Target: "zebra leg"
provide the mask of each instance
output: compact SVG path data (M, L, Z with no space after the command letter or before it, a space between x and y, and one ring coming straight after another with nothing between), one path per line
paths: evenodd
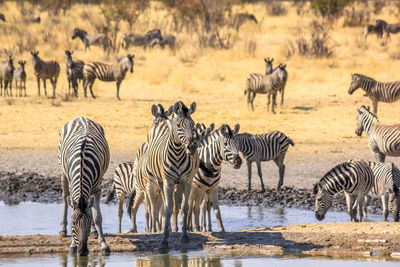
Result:
M84 95L86 99L87 97L87 90L88 82L87 78L84 78L83 83Z
M373 107L373 111L376 116L377 114L378 104L378 100L374 99L372 102Z
M248 174L248 190L251 190L251 178L252 172L251 167L252 169L251 164L253 163L249 160L247 160Z
M13 80L9 81L10 95L11 97L12 95L12 81Z
M57 82L57 77L54 77L54 81L52 78L51 81L53 88L53 98L54 98L57 96L55 95Z
M366 219L365 217L364 219L363 212L363 208L364 204L365 196L364 194L359 194L357 197L357 211L359 215L359 220L360 222L364 222ZM353 216L356 217L356 216L357 215Z
M119 95L120 85L122 81L118 80L116 83L117 89L117 99L120 100L121 100Z
M3 82L1 78L0 80L0 96L2 96L3 92L2 94L3 88Z
M178 232L178 216L180 209L180 208L182 201L182 195L181 190L179 193L177 192L178 188L176 188L174 192L173 199L172 219L173 226L172 229L173 232Z
M253 92L249 92L249 95L252 94L250 97L251 97L250 100L252 111L254 111L254 107L253 102L255 98L256 93L255 92L251 93Z
M8 83L5 79L4 84L4 96L7 96L5 95L9 96L8 87Z
M212 232L211 214L211 208L212 204L209 197L208 198L206 204L208 219L207 217L208 223L208 231L211 232Z
M188 242L187 227L187 223L188 205L188 201L191 189L192 184L191 180L190 182L184 182L182 186L183 192L183 199L181 209L181 215L182 231L182 235L181 242L184 243Z
M47 95L46 83L46 79L43 79L43 83L45 94L46 97Z
M135 233L137 233L136 217L139 206L140 206L144 199L144 192L138 191L137 190L135 197L134 204L131 211L131 223L130 232Z
M95 200L93 204L93 216L94 220L98 233L98 240L102 249L102 253L106 254L110 254L110 249L106 243L105 239L103 235L102 222L102 216L100 208L100 202L101 192L100 190L94 194L95 198Z
M121 196L119 197L118 198L118 216L119 220L118 229L118 233L121 233L121 224L123 213L123 205L125 198L125 192L121 192Z
M258 173L258 175L260 179L261 185L261 189L262 187L261 193L264 193L265 191L264 185L262 177L261 163L260 161L256 161Z
M40 78L37 78L38 92L39 97L40 95Z
M363 212L363 216L366 220L367 218L367 208L371 198L367 195L366 194L364 204L362 208Z
M208 194L203 194L203 197L202 202L200 206L201 216L201 231L205 232L207 231L206 218L207 207L208 199Z
M276 100L277 93L275 92L276 93L272 94L272 110L271 108L272 113L276 113L275 110L276 105L277 107Z
M377 161L383 163L385 162L385 158L386 156L382 153L380 151L376 151L375 153L375 157Z
M383 194L381 198L382 204L383 213L384 221L388 221L389 210L388 209L388 196L387 194Z
M349 215L352 222L357 222L358 220L356 218L355 210L353 206L354 204L354 197L349 194L346 191L345 194L347 207L347 211Z
M271 93L268 93L267 98L267 113L269 110L270 101L271 97Z
M92 95L92 98L96 98L93 92L93 91L92 87L93 89L94 80L90 82L89 86L91 95Z
M220 232L225 232L225 230L222 222L220 208L219 209L218 196L218 186L211 194L210 201L211 199L211 204L214 210L215 215L217 220L219 231Z
M170 183L166 180L163 184L164 205L164 214L163 225L164 223L163 230L163 238L160 244L160 250L166 250L168 249L168 245L169 231L171 215L172 215L173 202L174 184Z
M90 236L98 238L96 237L98 237L98 233L96 229L95 222L95 220L91 209L89 209L89 212L92 219L91 222L90 232Z
M151 223L150 212L150 202L147 194L144 194L144 198L145 216L145 232L151 232L151 226L150 226L152 222Z
M283 185L285 169L285 166L283 162L284 158L282 157L281 157L277 159L274 159L275 164L278 166L279 170L279 179L277 189L279 191L282 185Z
M189 231L194 231L194 229L192 221L193 214L195 202L196 194L197 196L197 189L193 187L192 187L189 198L189 202L188 217L188 227Z
M284 102L284 89L282 89L281 92L281 101L280 105L282 106Z
M26 81L23 82L24 93L24 97L28 96L26 94Z
M62 220L60 224L60 230L59 232L60 236L65 237L67 234L67 221L68 205L69 189L67 181L67 178L63 177L61 177L62 189L62 197L64 205L63 214Z
M197 191L194 203L193 229L193 231L199 232L201 230L200 223L200 207L204 193L198 192Z

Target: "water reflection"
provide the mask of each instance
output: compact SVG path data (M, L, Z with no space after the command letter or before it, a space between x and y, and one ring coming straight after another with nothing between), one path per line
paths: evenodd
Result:
M106 256L105 256L100 253L98 254L90 254L89 256L83 257L78 257L75 255L60 255L60 262L62 267L72 266L75 267L89 267L87 266L96 267L94 266L104 267L106 264ZM72 264L68 265L69 261Z
M175 255L167 254L162 255L158 255L145 258L140 258L136 260L136 267L160 267L158 266L166 267L212 267L210 266L217 267L222 267L221 261L221 257L214 255L213 256L207 255L191 257L186 254L173 254Z

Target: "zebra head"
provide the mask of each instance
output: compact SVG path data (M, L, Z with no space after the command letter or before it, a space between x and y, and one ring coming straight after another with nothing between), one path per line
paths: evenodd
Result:
M361 136L364 130L368 133L372 123L376 123L378 122L378 118L370 111L370 107L361 106L360 110L358 107L356 109L358 113L357 116L357 126L355 132L357 136Z
M68 58L72 59L72 57L73 51L65 50L65 53L67 57Z
M89 252L87 245L87 241L89 236L92 218L90 209L93 203L94 198L92 196L89 201L83 197L80 197L78 203L74 202L73 205L73 210L71 218L71 235L73 239L78 247L78 256L87 256Z
M157 106L153 104L151 110L152 114L154 117L153 122L153 126L165 121L169 119L167 118L171 115L172 111L173 110L169 110L166 112L164 111L164 107L160 104L157 105ZM169 112L171 113L168 113Z
M9 56L8 61L7 59L8 68L12 73L15 69L13 64L13 60L12 56Z
M74 39L78 37L83 41L83 40L87 34L87 32L81 29L77 28L75 28L73 32L72 39Z
M25 67L26 61L20 61L22 60L18 61L19 66L20 64L21 70L25 70Z
M233 130L228 126L230 125L223 124L220 129L220 131L221 135L220 140L223 150L223 156L224 160L228 161L235 169L239 169L241 167L242 161L239 155L240 149L238 139L237 141L236 136L238 133L240 128L240 124L236 124Z
M258 22L256 18L253 14L249 14L249 19L252 20L257 24L258 24Z
M362 80L359 74L351 74L351 82L350 87L348 91L348 92L350 95L356 90L361 87L362 83Z
M266 74L268 74L272 73L273 69L273 65L272 63L274 59L273 58L269 59L268 57L266 58L264 58L264 60L266 64Z
M38 61L39 63L40 59L38 55L39 53L39 51L31 51L32 58L33 64L34 66Z
M130 68L130 72L133 73L134 59L134 55L132 55L128 54L127 57L129 62L128 67L129 70Z
M325 215L329 209L332 205L333 201L333 195L331 194L320 186L317 182L314 187L313 192L315 196L315 215L317 219L317 220L322 221L325 217Z
M186 107L183 102L179 101L174 104L174 105L169 107L167 111L168 114L173 113L172 119L172 123L173 127L176 132L177 142L182 144L185 147L187 154L192 155L195 153L198 147L198 143L194 139L194 128L195 124L190 115L195 112L196 108L196 102L191 103L190 108Z

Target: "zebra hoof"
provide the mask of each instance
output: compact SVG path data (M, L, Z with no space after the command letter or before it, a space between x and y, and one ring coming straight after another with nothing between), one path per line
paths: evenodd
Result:
M265 188L262 188L261 193L265 193ZM279 189L278 188L278 190L279 190Z
M110 248L108 247L104 248L102 250L102 255L108 256L109 254L110 256Z
M187 235L183 235L181 239L181 243L186 243L190 240L189 239Z
M77 246L74 246L70 247L70 254L76 254L77 252Z
M65 230L61 230L59 233L60 237L66 237L67 235L67 231Z
M168 251L169 250L168 241L164 240L162 240L160 244L159 249L161 252L166 251Z

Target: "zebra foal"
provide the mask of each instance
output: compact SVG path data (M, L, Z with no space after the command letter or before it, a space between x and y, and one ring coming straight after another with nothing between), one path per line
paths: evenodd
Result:
M12 97L12 81L15 68L14 67L13 63L13 59L10 55L9 57L6 61L0 62L0 95L1 97L2 93L4 87L4 96L8 95ZM8 90L9 87L9 92Z
M87 244L91 223L93 219L98 233L98 240L104 253L110 252L103 235L102 224L102 217L100 209L100 202L102 178L108 167L110 159L110 154L103 128L95 122L85 117L79 117L69 122L62 127L59 134L58 159L61 173L62 195L64 203L64 207L60 233L64 237L66 234L68 204L69 202L73 209L71 217L71 234L72 240L70 248L71 253L77 253L81 256L85 256L89 253ZM91 207L93 206L94 213L92 217Z
M334 196L336 194L343 191L345 193L348 213L352 222L363 221L365 220L362 211L365 196L370 191L373 186L374 175L367 161L361 161L351 160L337 165L324 175L314 186L313 192L315 196L315 217L320 221L324 219L327 212L332 205ZM354 206L356 206L359 216L359 221L356 217L357 213Z
M66 50L65 52L66 56L66 72L68 83L68 93L71 94L71 88L73 88L75 97L79 96L78 95L78 80L83 80L83 72L84 62L80 60L73 61L72 57L73 51Z
M44 61L38 56L39 52L37 51L31 51L31 54L33 58L34 73L36 77L37 81L38 89L38 94L40 97L40 79L42 79L45 92L46 97L47 96L46 83L46 79L50 79L51 82L53 87L53 98L55 98L55 93L57 82L58 77L60 72L60 67L57 61Z
M373 107L373 111L377 116L378 105L378 101L382 102L391 103L398 101L400 98L400 81L390 82L379 82L374 79L361 74L351 74L351 83L348 92L351 95L355 91L360 88L364 90L365 92L364 96L368 96L372 102Z
M106 82L110 82L115 81L117 89L117 99L121 100L119 95L120 85L122 81L123 81L128 70L133 74L134 59L134 55L128 55L118 60L118 62L114 64L108 64L97 62L92 62L84 65L83 69L84 87L84 94L87 98L87 88L89 85L90 92L93 98L96 98L93 93L93 85L96 78L102 81Z
M262 179L261 162L266 161L273 160L279 168L279 179L277 189L279 191L282 185L283 185L285 169L284 159L288 149L289 145L294 146L293 140L281 132L277 131L273 131L265 134L253 135L248 133L244 133L236 135L236 139L238 140L240 152L242 153L247 162L248 170L248 190L251 190L251 178L252 172L251 168L252 162L256 162L259 176L261 184L262 192L265 192L264 184Z
M22 92L24 89L24 95L26 98L26 76L25 67L26 61L18 61L19 66L20 65L14 72L14 76L16 92L16 95L17 97L19 93L20 98L22 96Z
M400 125L396 125L390 126L381 124L375 114L372 113L369 109L369 107L362 106L360 109L357 106L357 126L355 131L356 135L361 136L363 131L365 131L368 137L368 142L370 150L374 153L376 160L383 163L385 160L386 156L392 156L396 157L400 156Z

